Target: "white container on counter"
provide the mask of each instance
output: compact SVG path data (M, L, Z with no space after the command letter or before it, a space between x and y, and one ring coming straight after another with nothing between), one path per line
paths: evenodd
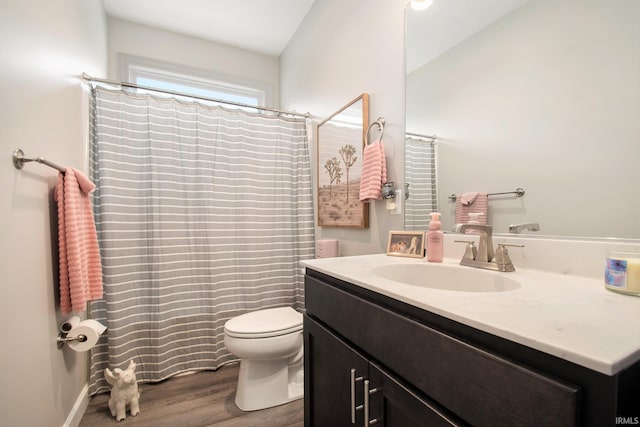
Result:
M611 251L607 254L605 272L605 287L610 290L617 292L633 295L640 296L640 252L627 252Z

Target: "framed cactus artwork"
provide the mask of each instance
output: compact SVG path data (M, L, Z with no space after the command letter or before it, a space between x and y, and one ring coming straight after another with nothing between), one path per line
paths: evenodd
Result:
M368 124L368 109L369 97L367 93L363 93L322 122L317 126L317 185L318 227L369 228L369 204L359 201L360 182L365 135Z

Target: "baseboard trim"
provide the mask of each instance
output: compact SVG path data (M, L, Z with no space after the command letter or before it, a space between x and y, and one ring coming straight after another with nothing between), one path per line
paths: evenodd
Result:
M78 427L83 416L89 404L88 384L85 384L81 391L63 425L63 427Z

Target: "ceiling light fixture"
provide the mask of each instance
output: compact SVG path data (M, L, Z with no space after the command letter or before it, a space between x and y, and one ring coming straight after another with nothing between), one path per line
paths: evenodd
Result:
M431 6L433 2L433 0L412 0L410 4L411 8L415 10L424 10Z

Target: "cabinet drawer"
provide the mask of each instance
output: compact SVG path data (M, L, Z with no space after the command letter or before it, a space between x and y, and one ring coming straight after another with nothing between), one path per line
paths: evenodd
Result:
M416 388L467 422L476 426L568 426L577 424L579 387L562 382L459 340L311 277L307 276L305 280L305 296L307 313L323 322Z

